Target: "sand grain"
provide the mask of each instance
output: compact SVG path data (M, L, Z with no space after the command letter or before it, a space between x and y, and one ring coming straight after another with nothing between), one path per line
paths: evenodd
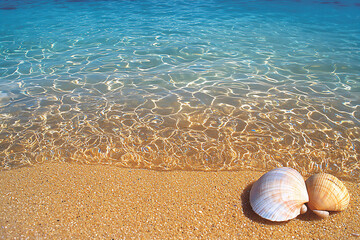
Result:
M346 211L331 215L328 219L320 220L310 212L286 223L272 223L260 218L252 211L248 201L250 185L264 173L250 171L232 172L198 172L180 171L164 172L134 169L124 169L113 166L64 164L54 163L0 172L0 237L4 239L21 238L59 239L80 238L118 239L134 237L144 239L186 239L201 238L242 239L250 237L254 239L358 239L360 232L360 192L358 183L344 182L351 195L350 206Z

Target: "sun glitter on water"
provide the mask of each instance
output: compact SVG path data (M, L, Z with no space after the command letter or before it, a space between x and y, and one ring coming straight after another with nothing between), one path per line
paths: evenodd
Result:
M306 174L322 170L340 176L359 180L360 128L360 78L360 50L359 15L354 6L316 3L302 4L295 2L241 2L233 3L213 1L192 3L152 1L120 3L116 1L59 1L49 2L35 1L27 4L13 4L12 8L1 7L0 68L0 156L2 168L7 168L51 161L64 161L91 164L113 164L125 167L134 167L164 170L229 170L250 169L263 170L281 166L290 166ZM313 8L313 4L321 7L321 12Z

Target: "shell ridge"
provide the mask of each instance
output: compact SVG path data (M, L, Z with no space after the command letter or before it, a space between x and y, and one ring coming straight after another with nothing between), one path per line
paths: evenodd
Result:
M350 200L350 196L344 184L334 176L324 173L316 174L310 177L305 181L299 172L291 168L285 167L271 170L262 176L254 183L250 193L250 205L256 213L262 217L272 221L287 221L305 212L307 208L305 204L318 215L325 218L329 215L327 211L340 211L345 209L348 205Z
M294 169L286 167L284 168L279 168L269 171L259 178L257 182L255 182L250 192L250 203L254 211L263 218L274 221L286 221L296 217L300 214L300 211L304 203L308 202L308 197L305 182L301 174Z
M318 173L320 174L315 174L306 180L306 184L309 197L309 208L314 211L314 210L325 211L340 211L344 210L348 206L350 199L349 194L345 186L339 179L332 175L324 173ZM328 215L319 215L325 217Z

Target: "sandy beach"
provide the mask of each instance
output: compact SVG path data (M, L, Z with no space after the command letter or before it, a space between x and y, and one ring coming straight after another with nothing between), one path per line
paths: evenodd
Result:
M251 171L229 172L211 172L177 171L165 172L136 169L125 169L114 166L94 165L80 165L64 163L52 163L0 172L0 238L5 239L91 239L127 239L131 238L142 239L242 239L250 238L255 239L347 239L360 237L360 191L358 183L344 182L351 195L350 205L344 212L333 214L327 219L319 219L313 213L309 212L293 220L282 223L272 223L257 216L251 209L249 202L249 190L253 182L264 173Z

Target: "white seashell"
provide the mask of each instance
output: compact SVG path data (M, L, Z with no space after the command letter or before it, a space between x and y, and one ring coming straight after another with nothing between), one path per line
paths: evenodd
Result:
M309 200L304 179L299 172L291 168L285 167L271 170L265 174L254 183L250 192L250 203L252 208L257 214L266 219L273 221L286 221L295 218L300 214L305 213L307 209L304 203L308 202Z
M309 201L308 205L310 209L320 217L325 217L329 216L329 211L340 211L344 210L348 206L350 199L349 193L343 183L339 179L332 175L324 173L321 173L313 175L306 180L306 184L308 192L309 197Z

